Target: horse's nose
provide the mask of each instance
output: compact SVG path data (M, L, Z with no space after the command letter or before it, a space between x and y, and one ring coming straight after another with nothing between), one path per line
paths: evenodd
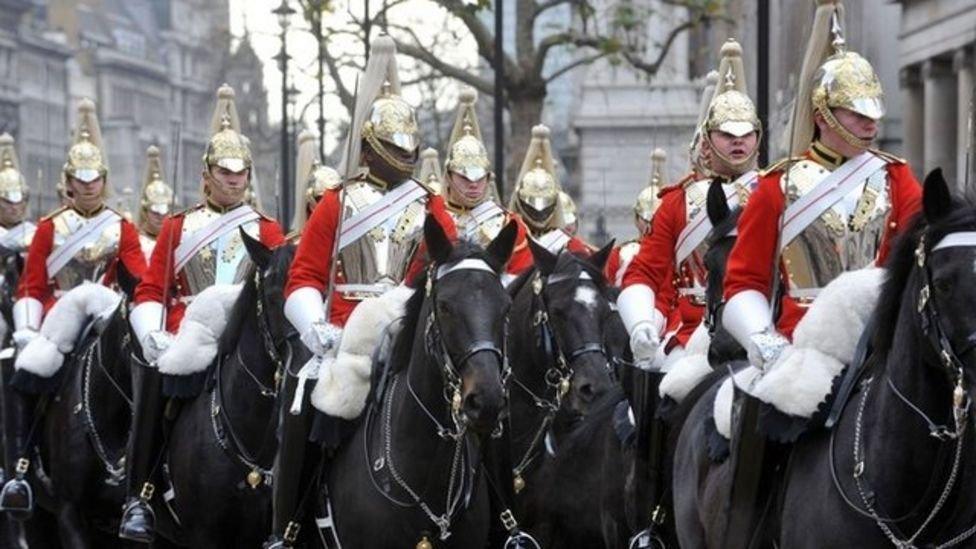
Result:
M471 392L464 398L462 410L470 425L477 430L489 430L493 427L504 404L503 398L495 398L495 395L491 395L484 392L476 390Z
M588 378L583 378L577 385L576 389L579 397L582 402L588 404L594 401L597 395L595 384Z

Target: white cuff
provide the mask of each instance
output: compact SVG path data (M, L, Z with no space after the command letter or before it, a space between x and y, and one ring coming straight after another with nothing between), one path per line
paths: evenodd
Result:
M323 309L323 298L320 291L311 287L302 287L293 291L286 300L284 307L284 312L286 317L300 334L306 334L315 322L325 322L326 318Z
M129 314L130 323L137 340L141 345L146 341L146 337L150 332L164 330L167 328L162 326L163 310L163 306L160 302L146 301L135 306Z
M628 334L632 334L635 328L640 324L649 323L653 326L657 335L661 335L665 326L665 320L662 314L656 309L654 291L648 286L641 283L628 286L622 290L617 299L617 307Z
M38 300L31 297L24 297L17 300L14 304L12 310L15 331L26 329L37 331L39 330L43 319L43 304Z
M748 349L751 342L751 336L772 327L772 312L768 300L761 292L754 290L745 290L734 295L726 301L722 314L722 323L724 327L743 348Z

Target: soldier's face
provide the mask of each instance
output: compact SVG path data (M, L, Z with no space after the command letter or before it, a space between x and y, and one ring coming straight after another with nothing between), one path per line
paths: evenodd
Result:
M449 197L454 203L469 207L478 205L484 198L486 193L488 182L488 176L486 175L480 179L473 181L458 173L449 172Z
M75 204L84 209L91 209L97 206L103 202L103 192L105 184L105 178L101 176L89 182L85 182L79 179L72 177L68 177L67 182L67 188L71 195Z
M165 216L161 214L150 210L146 212L146 229L151 234L158 234Z
M714 130L709 132L709 142L721 158L728 159L733 165L741 165L753 156L758 142L758 133L754 131L741 137L722 131ZM723 175L735 175L730 173L724 173L723 166L718 165L716 155L711 155L712 169Z
M852 134L859 139L867 141L871 141L876 137L878 130L878 122L871 118L845 108L833 108L831 110L834 116L840 124ZM819 114L817 118L817 123L822 133L829 132L834 132L836 131L827 124Z
M381 154L375 151L368 142L364 142L362 152L363 160L372 175L388 183L398 183L412 177L419 153L419 148L409 151L388 143L383 143L384 152L406 167L410 167L406 170L399 168L386 161Z
M5 199L0 198L0 224L6 226L10 226L18 224L24 219L26 211L26 200L15 203L9 201Z
M220 166L212 166L205 174L207 181L209 193L209 199L218 206L232 206L242 201L248 188L249 178L249 168L239 172L232 171Z

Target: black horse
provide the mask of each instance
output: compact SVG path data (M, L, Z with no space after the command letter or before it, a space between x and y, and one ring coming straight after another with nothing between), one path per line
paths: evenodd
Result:
M927 176L923 196L923 215L895 245L887 265L888 272L876 309L871 338L873 353L860 372L860 384L832 430L812 426L795 444L765 530L756 534L757 544L793 547L972 546L976 507L969 496L976 490L976 450L971 439L973 382L976 366L973 356L976 322L970 304L976 297L976 275L972 269L976 248L971 238L939 250L938 245L947 235L976 232L976 207L954 200L939 170ZM710 412L712 388L696 405L679 442L675 489L677 498L696 502L676 511L682 547L721 547L730 477L728 463L710 463L701 426Z
M597 512L588 524L578 514L568 521L556 508L561 501L566 507L578 507L582 502L565 497L571 488L568 484L543 481L538 474L548 451L560 446L560 438L574 428L614 386L607 349L608 327L619 325L609 322L613 313L603 269L613 243L586 258L567 252L555 254L529 240L535 266L515 280L508 289L513 298L513 323L509 346L513 366L511 384L510 452L518 497L524 504L520 518L524 526L550 545L558 543L553 536L584 542L574 531L600 536L599 521L612 510ZM581 471L572 463L573 472L581 477L594 476L599 468L595 463ZM570 467L563 467L562 473L570 473Z
M511 253L516 235L515 223L508 224L485 250L464 241L454 247L433 217L428 217L424 230L425 244L434 263L416 280L417 291L408 301L402 327L393 346L390 364L352 438L338 451L328 471L328 490L338 538L343 546L376 548L413 546L425 540L435 547L481 548L485 545L491 519L485 479L480 472L480 453L486 437L496 430L506 399L507 358L505 352L505 338L511 301L498 277Z
M289 324L283 314L285 283L295 247L289 245L271 250L242 232L247 251L254 264L232 309L218 349L218 356L209 371L207 388L182 406L170 431L166 462L175 498L170 502L179 525L167 520L160 523L160 532L170 539L194 547L260 547L270 528L272 465L278 441L276 436L279 409L278 382L291 356L291 348L286 342Z

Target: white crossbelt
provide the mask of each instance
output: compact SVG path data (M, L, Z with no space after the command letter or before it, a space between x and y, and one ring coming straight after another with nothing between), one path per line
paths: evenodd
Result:
M29 230L34 229L34 225L29 222L23 222L6 231L0 239L0 246L13 250L22 248L25 243L27 234Z
M549 232L535 240L542 246L552 253L558 254L566 245L570 240L570 236L561 229L556 229Z
M183 238L174 253L174 272L180 271L186 263L204 247L242 225L260 218L260 215L247 204L243 204L213 220L203 227Z
M426 189L413 180L407 180L385 194L382 198L365 208L349 219L344 220L338 246L340 251L357 240L371 230L402 211L414 201L427 195Z
M469 238L473 237L477 232L481 225L499 215L505 214L504 212L493 200L487 200L470 211L470 215L475 222L466 229L466 236Z
M712 229L712 224L707 213L707 208L701 208L695 217L689 221L679 235L675 247L675 264L680 265L705 241ZM740 187L752 188L755 184L759 173L753 170L742 175L729 185L725 185L725 193L729 208L733 209L739 206L739 199L736 189Z
M106 209L96 216L90 219L80 228L68 237L63 244L49 255L46 262L48 277L55 277L85 245L100 237L105 228L112 223L121 221L121 217L112 210Z
M810 191L791 204L784 212L782 233L780 238L781 248L785 248L811 224L831 207L839 202L859 185L863 185L867 179L879 170L885 168L887 161L868 151L848 160L819 183Z

